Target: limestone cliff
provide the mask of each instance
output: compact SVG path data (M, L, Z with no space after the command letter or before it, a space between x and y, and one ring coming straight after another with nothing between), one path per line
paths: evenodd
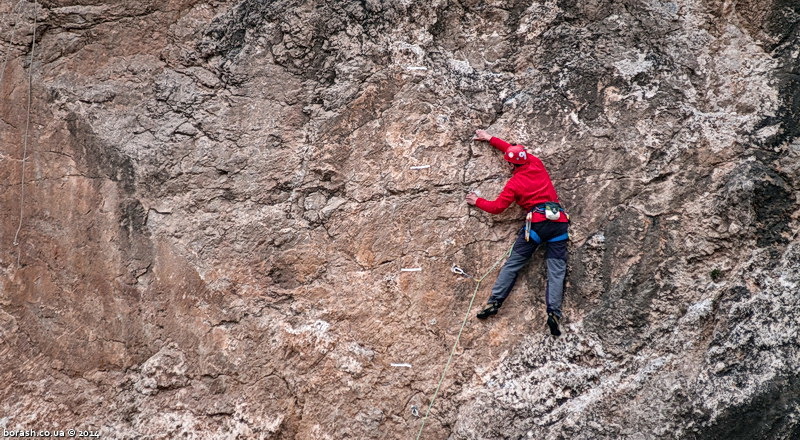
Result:
M524 214L517 207L493 217L463 203L471 188L490 198L500 191L511 170L490 146L470 141L476 127L525 145L545 162L573 221L564 336L552 339L544 326L543 269L539 253L498 315L485 322L470 318L421 438L440 439L732 439L800 439L800 312L800 204L800 5L794 0L491 0L201 1L5 0L0 3L0 354L0 429L99 429L103 438L414 439L472 297L474 280L451 273L453 263L473 275L483 274L507 250ZM477 293L480 304L487 298L493 273Z

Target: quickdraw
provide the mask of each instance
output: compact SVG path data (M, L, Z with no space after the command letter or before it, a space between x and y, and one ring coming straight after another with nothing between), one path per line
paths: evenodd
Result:
M464 276L468 278L473 278L472 276L468 274L462 269L458 266L454 264L451 268L451 271L455 274Z
M532 216L532 212L528 212L526 216L525 227L525 238L526 242L530 240L531 224Z

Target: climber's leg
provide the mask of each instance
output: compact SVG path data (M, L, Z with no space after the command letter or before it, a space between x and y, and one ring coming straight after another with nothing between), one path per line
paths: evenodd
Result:
M501 304L507 297L511 291L516 281L518 273L525 265L529 260L536 249L539 243L533 240L526 241L524 235L524 228L522 228L518 234L510 256L503 266L492 289L492 294L487 303L497 303Z
M561 307L563 300L563 294L567 264L567 248L568 240L563 240L557 242L547 243L546 258L547 274L546 293L545 291L547 309L547 313L556 315L560 319L562 315Z

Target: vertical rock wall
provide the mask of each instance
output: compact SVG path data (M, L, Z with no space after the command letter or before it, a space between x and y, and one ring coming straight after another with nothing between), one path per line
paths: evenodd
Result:
M797 237L800 136L800 8L792 0L558 1L265 1L217 2L152 0L145 2L18 1L1 3L0 138L0 354L0 425L5 429L100 429L106 438L409 438L415 436L472 296L474 281L450 273L452 263L480 276L507 250L523 215L517 207L495 217L466 206L462 197L472 188L491 198L500 191L511 170L490 146L469 140L475 127L526 145L545 162L573 221L564 336L554 340L544 330L543 267L538 253L499 315L485 322L470 319L422 438L483 439L530 438L795 438L800 435L797 343L800 245ZM485 301L493 275L489 275L476 300Z

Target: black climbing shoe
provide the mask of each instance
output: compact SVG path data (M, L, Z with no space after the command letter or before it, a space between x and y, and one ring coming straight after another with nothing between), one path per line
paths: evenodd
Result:
M493 302L488 304L488 307L481 311L477 313L477 318L481 319L485 319L492 315L495 315L498 311L502 303Z
M561 332L559 326L561 318L553 313L548 314L547 324L549 328L552 335L556 336L560 336Z

